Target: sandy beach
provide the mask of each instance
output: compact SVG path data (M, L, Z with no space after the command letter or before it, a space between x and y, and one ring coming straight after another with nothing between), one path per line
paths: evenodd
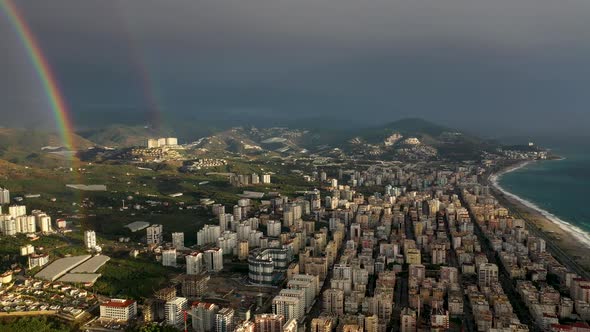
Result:
M541 208L531 202L509 192L499 185L499 178L504 174L517 170L526 166L535 161L526 161L518 164L492 175L488 179L495 197L499 200L499 202L511 211L516 217L520 217L530 222L539 230L543 233L566 254L587 271L590 271L590 255L588 255L590 248L590 234L564 220Z

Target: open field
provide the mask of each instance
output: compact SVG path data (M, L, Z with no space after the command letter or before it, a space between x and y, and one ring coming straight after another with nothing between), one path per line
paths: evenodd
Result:
M139 258L119 257L114 257L108 262L98 271L102 275L92 288L93 291L111 297L129 297L137 299L148 297L152 295L154 291L167 284L171 276L179 271L170 268L164 267L152 258L138 257Z
M180 270L162 266L152 255L143 253L137 258L129 257L129 250L142 248L145 240L145 231L132 232L124 226L137 220L164 226L164 241L170 241L172 232L185 232L185 246L195 245L197 231L206 223L218 223L208 208L199 206L200 199L207 198L229 206L234 205L244 190L265 192L278 191L289 196L294 196L296 191L309 189L309 184L279 161L269 159L256 161L232 157L225 166L205 169L189 173L178 172L178 165L153 165L155 170L138 169L138 165L105 163L98 164L80 163L80 169L58 168L40 168L17 166L0 180L0 185L10 188L12 197L39 194L38 198L25 198L21 203L27 205L28 211L40 209L46 212L54 219L65 218L72 232L64 234L45 235L33 242L23 236L9 237L0 243L0 264L17 260L24 265L27 259L18 257L20 246L30 243L48 253L52 260L69 255L87 254L83 244L83 230L90 229L97 231L97 242L111 259L96 272L102 274L91 290L109 297L123 296L139 299L150 296L154 290L166 285ZM235 187L229 184L228 177L221 175L206 175L211 172L247 174L272 172L272 184L244 187ZM106 185L106 191L84 191L66 187L67 184ZM119 237L130 237L130 243L118 243ZM170 197L176 193L183 193L178 197ZM29 273L36 273L41 269L35 269Z
M181 173L175 168L163 167L160 171L143 170L131 165L95 164L83 164L82 170L56 169L25 169L23 174L8 177L2 181L2 185L10 188L13 197L29 194L40 194L39 198L27 198L22 202L30 209L42 209L54 218L67 217L78 215L84 228L94 229L106 236L125 235L123 225L138 220L164 224L165 230L175 231L196 232L196 228L208 221L212 216L202 209L188 210L184 207L199 204L199 199L208 198L225 205L233 205L244 190L269 192L278 191L286 195L293 195L297 190L308 189L309 185L298 175L291 173L289 168L271 160L255 161L248 161L240 159L232 159L227 166L217 167L212 171L241 173L246 174L254 172L261 174L267 171L273 171L272 184L237 188L230 185L226 176L218 175L205 175L213 169L209 169L193 173ZM106 185L107 191L82 191L65 187L72 183L80 183L88 185ZM169 197L175 193L184 193L178 197ZM141 210L133 209L133 205L141 205ZM120 211L124 203L129 209ZM198 185L206 180L206 184ZM76 219L68 217L68 221ZM159 202L153 205L149 202Z

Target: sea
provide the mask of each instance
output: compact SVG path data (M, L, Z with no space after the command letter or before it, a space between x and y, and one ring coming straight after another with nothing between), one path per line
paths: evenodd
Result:
M590 184L590 143L586 141L573 141L566 143L550 144L546 146L563 159L538 161L523 164L498 175L493 181L507 194L517 199L522 203L537 210L549 219L590 247L590 202L589 198Z

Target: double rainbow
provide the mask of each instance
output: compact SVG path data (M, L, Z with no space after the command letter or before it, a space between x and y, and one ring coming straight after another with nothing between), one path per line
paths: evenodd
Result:
M69 109L60 91L58 82L34 35L28 25L22 14L12 0L0 0L0 5L14 29L27 53L28 57L32 64L39 79L55 119L56 124L62 143L67 150L75 151L75 145L73 137L74 129L69 114Z

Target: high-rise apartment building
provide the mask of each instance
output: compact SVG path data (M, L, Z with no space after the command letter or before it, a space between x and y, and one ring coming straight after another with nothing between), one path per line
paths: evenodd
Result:
M175 232L173 233L172 234L172 241L173 247L179 250L185 249L184 248L184 233L182 232Z
M306 308L306 293L304 289L297 289L293 288L291 289L283 289L279 292L279 296L290 297L295 298L298 300L299 306L299 312L297 317L289 317L298 319L302 318L305 314Z
M100 318L103 319L121 321L128 321L134 319L137 315L137 304L134 300L116 299L111 299L111 300L104 302L100 304Z
M312 281L308 280L289 280L287 284L287 289L294 289L303 290L305 293L305 308L306 310L310 309L313 303L316 296L315 291L315 286Z
M330 332L333 330L334 326L334 320L330 317L318 317L320 318L316 318L312 319L311 326L311 332Z
M241 240L243 241L239 241L237 247L237 255L239 260L245 260L248 258L249 250L249 242L245 240Z
M181 285L181 291L183 296L189 298L197 298L202 297L206 293L208 281L211 280L209 276L205 274L199 275L186 275L182 276Z
M17 216L22 216L27 214L26 207L27 206L21 205L10 205L9 208L8 214L14 218L19 217ZM32 213L35 214L33 215L38 214L42 212L38 211L39 213Z
M202 229L197 232L197 243L200 247L208 244L212 244L216 243L218 239L221 235L221 227L218 225L205 225Z
M285 318L283 315L271 314L258 314L254 316L255 328L255 332L282 332L283 325L285 324Z
M148 245L158 245L162 243L163 241L163 226L160 224L153 224L155 225L151 225L146 228L146 241Z
M223 269L223 250L220 248L213 248L207 250L203 252L203 261L205 270L210 271L215 271L213 272L219 271Z
M406 250L406 263L409 264L421 264L421 254L419 249L411 248Z
M211 332L215 330L216 318L219 308L216 304L203 302L194 302L191 308L192 326L194 331L201 332Z
M282 226L280 222L275 220L269 220L267 223L267 235L270 237L279 237L279 236L281 233L281 226Z
M250 321L242 321L234 327L234 332L255 332L255 326L254 322Z
M166 250L162 250L162 264L163 266L176 267L177 255L176 249L164 249Z
M272 301L273 313L276 314L285 316L286 319L299 319L300 317L301 310L300 308L302 304L300 300L296 297L284 296L279 295L274 297Z
M201 273L203 269L203 254L199 252L192 252L192 253L185 256L186 264L186 271L187 275L197 275Z
M401 314L401 332L416 332L417 330L417 318L416 311L413 310L409 308L403 308Z
M10 193L8 189L4 188L0 188L0 205L9 204L10 202Z
M230 308L222 308L216 315L216 332L232 332L233 330L234 310Z
M177 297L171 300L170 300L165 303L165 322L167 325L178 326L182 325L184 322L184 312L188 307L187 303L188 303L187 299L183 297Z
M298 325L297 320L293 319L291 319L287 321L283 327L282 332L297 332L298 330Z
M367 332L378 332L379 330L379 320L377 315L373 315L371 316L365 316L364 323L364 331Z
M478 272L478 284L482 287L488 287L493 283L498 282L498 266L494 264L488 263L483 264L479 265Z
M40 212L42 211L34 211L32 212L35 217L35 218L37 225L38 230L44 233L47 233L52 232L51 221L51 216L50 218L47 214Z
M86 248L89 249L94 249L96 246L96 236L95 232L91 230L88 230L84 232L84 243Z
M328 289L323 292L322 296L322 300L323 310L329 313L336 315L344 315L344 299L345 295L343 290L339 289Z

